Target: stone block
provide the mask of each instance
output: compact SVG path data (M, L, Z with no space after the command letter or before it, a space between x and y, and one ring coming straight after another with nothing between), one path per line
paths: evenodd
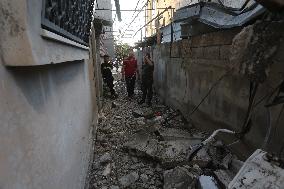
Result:
M191 39L192 41L191 46L194 47L209 46L224 45L228 45L232 44L232 41L234 37L239 31L239 29L236 29L232 30L226 30L215 32L205 34L197 36L192 37Z
M139 178L139 176L137 172L133 172L120 178L119 181L123 188L125 188L129 187L136 182Z
M179 189L185 189L183 188L191 189L195 188L195 185L197 180L196 176L183 167L177 167L175 168L164 172L164 189L170 189L174 188Z

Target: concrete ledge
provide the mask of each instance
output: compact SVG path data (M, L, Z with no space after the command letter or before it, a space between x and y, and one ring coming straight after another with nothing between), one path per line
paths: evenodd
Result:
M73 46L87 50L89 50L89 47L85 46L71 40L56 34L47 30L43 29L41 31L41 36L44 38L56 41L67 44Z

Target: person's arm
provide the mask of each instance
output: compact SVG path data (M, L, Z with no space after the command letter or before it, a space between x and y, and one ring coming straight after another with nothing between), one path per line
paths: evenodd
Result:
M145 58L145 62L149 65L153 66L153 61L151 60L146 56Z
M137 60L135 60L135 64L136 68L137 78L140 79L139 71L138 66Z
M122 68L121 70L122 78L120 79L125 80L125 61L123 59Z

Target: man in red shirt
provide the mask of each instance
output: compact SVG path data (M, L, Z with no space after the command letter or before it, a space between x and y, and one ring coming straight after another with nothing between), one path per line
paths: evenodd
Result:
M136 73L138 74L137 64L137 60L135 59L133 51L130 51L129 56L129 57L123 60L122 77L125 78L126 84L127 89L128 97L133 97L134 93L135 84L136 78Z

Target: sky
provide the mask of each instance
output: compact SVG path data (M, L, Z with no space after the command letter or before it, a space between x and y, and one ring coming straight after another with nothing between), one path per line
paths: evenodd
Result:
M139 15L138 13L140 12L128 11L121 11L121 15L122 21L120 22L118 21L115 10L114 12L113 10L113 18L114 22L113 27L114 34L116 39L123 42L123 43L127 43L131 45L134 45L134 43L141 39L141 33L140 31L133 37L136 31L140 29L144 24L145 20L144 16L145 12L141 11ZM137 10L140 10L145 4L147 0L119 0L120 4L120 9L123 10L127 10L131 9L134 10L137 6ZM117 9L115 7L114 0L112 0L112 3L113 9ZM124 32L124 37L120 38L119 32L120 30L122 35ZM129 26L129 25L133 19L133 23ZM142 30L144 35L145 30ZM136 20L134 18L137 16ZM138 7L137 4L138 2Z

